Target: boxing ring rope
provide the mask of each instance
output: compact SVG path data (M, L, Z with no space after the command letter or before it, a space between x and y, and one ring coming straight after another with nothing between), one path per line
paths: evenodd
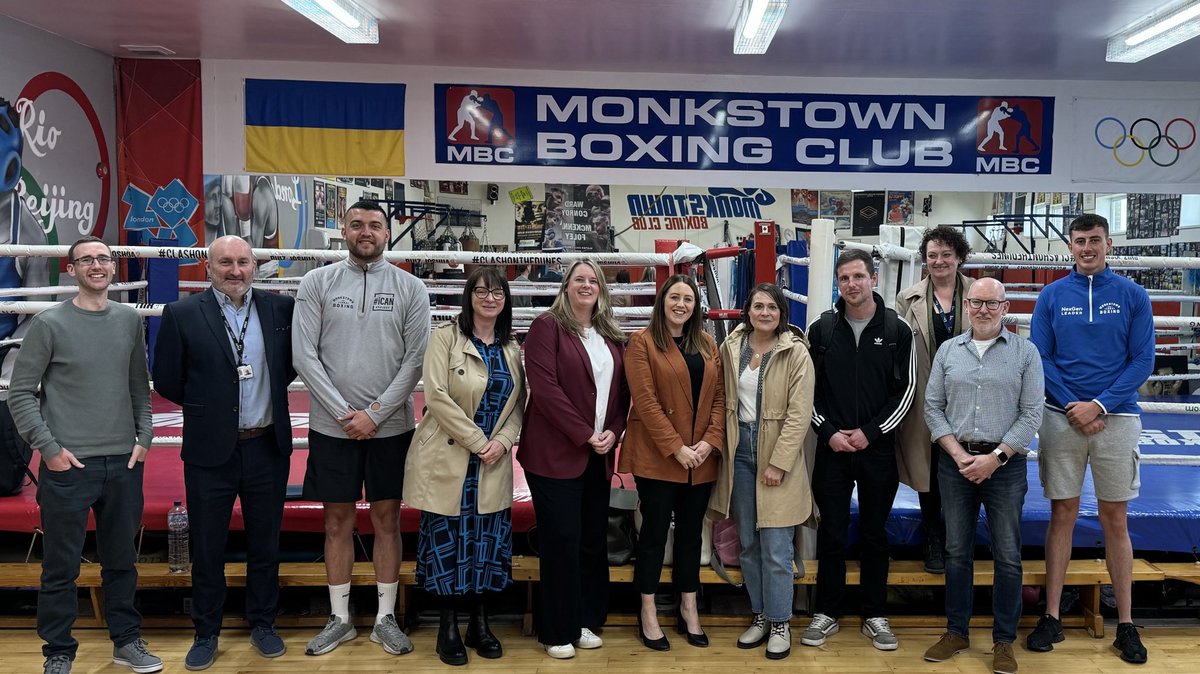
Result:
M390 262L425 262L506 265L522 264L553 265L569 264L579 260L590 260L605 266L661 266L672 267L677 264L691 261L703 251L693 246L688 249L682 248L671 254L637 253L512 253L410 250L384 252L383 257ZM207 250L202 248L125 246L111 246L112 257L123 259L207 259ZM332 262L343 260L349 255L347 250L284 249L252 248L252 256L257 260ZM0 256L27 257L66 257L70 247L65 245L49 245L39 246L6 244L0 246Z
M1073 256L1064 254L970 253L965 261L964 268L1017 269L1069 268L1075 264ZM1114 268L1159 269L1167 268L1182 269L1200 269L1200 257L1122 256L1106 256L1106 262ZM867 244L850 241L839 241L837 245L844 249L860 249L884 259L916 263L921 263L920 252L887 243Z
M1149 298L1151 302L1200 302L1200 297L1192 295L1149 294ZM1019 301L1023 300L1034 301L1038 298L1038 293L1012 292L1014 293L1006 293L1006 299L1013 301Z
M781 290L786 299L806 304L808 304L809 300L807 296L799 294L785 288L781 288Z
M26 297L49 296L60 294L74 294L78 292L78 285L64 285L60 286L14 288L0 289L0 298L13 297ZM149 284L145 281L137 281L135 282L122 282L109 284L109 292L120 292L144 289Z

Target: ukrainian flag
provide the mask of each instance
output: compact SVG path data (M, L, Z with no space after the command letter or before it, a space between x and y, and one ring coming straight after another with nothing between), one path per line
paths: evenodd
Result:
M362 176L404 176L404 84L246 79L245 86L246 171L256 173L307 174Z

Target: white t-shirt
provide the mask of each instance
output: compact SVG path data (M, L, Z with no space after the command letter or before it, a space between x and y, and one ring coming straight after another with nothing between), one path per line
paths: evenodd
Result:
M758 383L761 365L759 369L752 369L748 366L743 370L738 380L738 421L750 423L757 421L757 395Z
M589 357L596 386L596 396L595 433L601 433L605 430L607 407L614 368L614 363L612 355L604 338L591 328L584 328L581 340Z
M988 340L972 340L979 355L980 359L982 359L986 352L988 350L995 344L999 337L998 336Z

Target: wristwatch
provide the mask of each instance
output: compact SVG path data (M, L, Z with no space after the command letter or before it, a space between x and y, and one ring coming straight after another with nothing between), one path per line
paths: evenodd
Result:
M1009 460L1009 456L1001 447L997 447L991 453L996 456L998 460L1000 465L1004 465Z

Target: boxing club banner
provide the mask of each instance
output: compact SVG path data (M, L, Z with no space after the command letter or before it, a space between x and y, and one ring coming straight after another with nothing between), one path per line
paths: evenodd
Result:
M1200 100L1091 99L1077 98L1073 102L1074 136L1074 163L1072 173L1072 182L1156 184L1186 184L1194 186L1200 175L1200 148L1196 147L1196 130L1200 115Z
M575 167L955 174L1049 174L1052 169L1053 97L869 95L612 90L453 84L435 84L436 161L443 164L571 166Z

